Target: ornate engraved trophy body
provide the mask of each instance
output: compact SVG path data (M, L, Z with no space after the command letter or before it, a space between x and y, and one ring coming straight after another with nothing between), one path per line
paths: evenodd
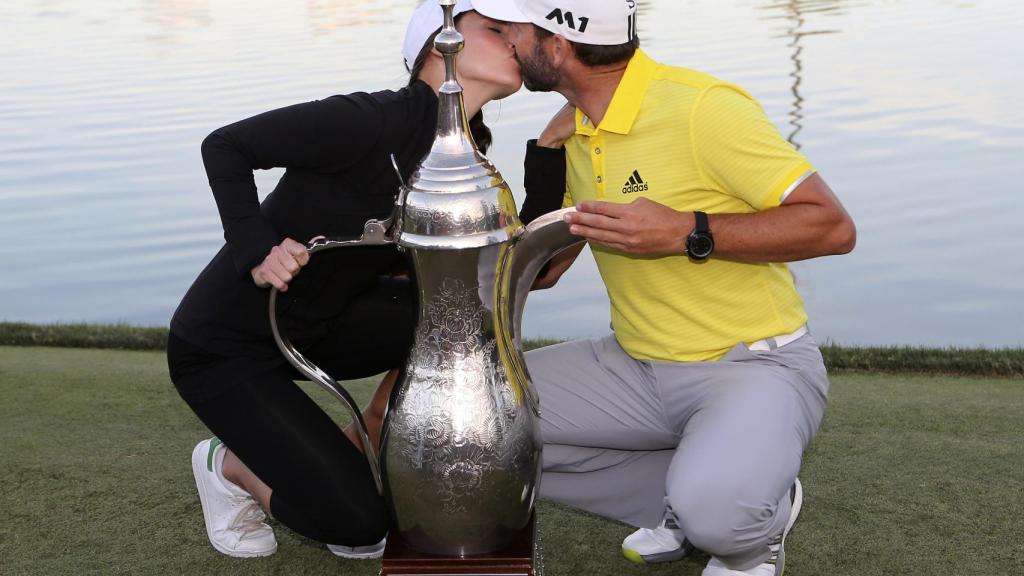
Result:
M343 387L300 354L277 328L275 291L271 296L271 325L280 348L293 365L344 403L360 427L363 446L392 515L393 530L408 546L427 554L460 557L496 552L507 546L530 525L538 487L541 449L538 400L530 383L521 348L521 319L528 291L542 265L558 252L583 240L570 234L560 211L550 213L524 227L518 218L511 190L493 165L481 155L471 137L455 69L456 54L463 48L463 38L454 28L452 12L456 0L438 0L445 12L445 25L434 43L446 61L446 79L440 89L437 133L432 149L397 196L395 212L388 220L367 222L362 239L352 241L318 240L307 247L311 253L348 246L396 244L408 253L416 275L420 307L413 347L385 415L379 463L374 454L360 411Z

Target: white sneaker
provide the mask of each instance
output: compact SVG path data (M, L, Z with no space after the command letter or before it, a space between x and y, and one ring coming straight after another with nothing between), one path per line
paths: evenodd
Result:
M336 556L352 559L374 559L382 557L386 546L386 537L378 543L372 545L351 547L339 545L327 544L328 550Z
M207 535L214 548L224 554L235 557L252 557L267 556L277 552L277 543L272 530L264 521L266 517L259 505L251 495L223 478L222 471L224 445L216 437L199 443L192 452L192 467L202 507Z
M669 506L666 499L665 514L660 525L653 529L640 529L625 538L622 544L622 551L625 557L636 564L644 564L666 562L679 560L692 551L693 547L685 537L677 522L676 516Z
M769 542L771 553L769 559L763 563L745 571L730 570L716 558L712 558L702 573L702 576L783 576L785 564L784 543L786 537L794 525L802 507L803 493L801 482L797 478L791 492L792 504L790 516L782 533Z

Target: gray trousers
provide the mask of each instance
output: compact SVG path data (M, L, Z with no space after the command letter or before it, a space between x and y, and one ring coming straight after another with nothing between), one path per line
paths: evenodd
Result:
M743 571L768 559L768 540L782 532L791 512L790 491L800 468L802 455L820 425L826 407L828 382L820 351L809 334L785 346L764 352L752 352L741 342L718 362L670 363L634 360L621 349L614 336L569 342L526 353L528 368L541 400L541 424L544 443L541 496L640 527L653 527L660 523L668 501L685 535L695 546L719 558L731 568Z

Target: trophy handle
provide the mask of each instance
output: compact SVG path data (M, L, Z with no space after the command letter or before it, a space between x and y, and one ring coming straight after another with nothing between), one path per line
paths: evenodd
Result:
M287 360L302 374L325 389L345 406L357 428L363 449L368 461L379 493L383 496L383 482L378 459L375 454L365 421L355 400L343 386L299 352L285 335L280 331L277 320L277 303L278 289L271 288L269 303L269 317L273 335L279 348ZM389 233L395 220L395 215L383 221L371 220L365 223L363 236L357 240L347 240L324 238L318 238L306 244L306 249L311 256L321 251L342 247L387 245L396 243Z

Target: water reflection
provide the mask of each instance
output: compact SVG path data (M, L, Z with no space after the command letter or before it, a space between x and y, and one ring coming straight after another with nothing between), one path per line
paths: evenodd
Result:
M390 23L395 18L392 9L396 2L384 2L369 0L307 0L306 5L307 16L313 33L319 35L323 35L347 28L362 28ZM402 5L413 5L413 2L403 2Z
M210 26L212 19L209 0L147 0L142 6L143 22L154 28L154 32L147 36L148 41L156 44L169 45L187 44L191 39L195 29Z
M804 127L802 122L804 118L803 110L804 98L800 91L803 69L802 55L804 48L802 41L805 36L835 34L841 31L835 29L819 30L803 30L806 23L805 12L844 14L849 3L841 0L790 0L785 2L768 3L762 8L768 11L782 13L767 15L764 19L784 18L787 22L785 30L781 36L791 39L787 47L791 49L789 58L793 65L792 71L788 75L792 80L790 91L793 97L792 106L787 115L792 129L786 138L798 151L803 146L798 142L797 137Z

